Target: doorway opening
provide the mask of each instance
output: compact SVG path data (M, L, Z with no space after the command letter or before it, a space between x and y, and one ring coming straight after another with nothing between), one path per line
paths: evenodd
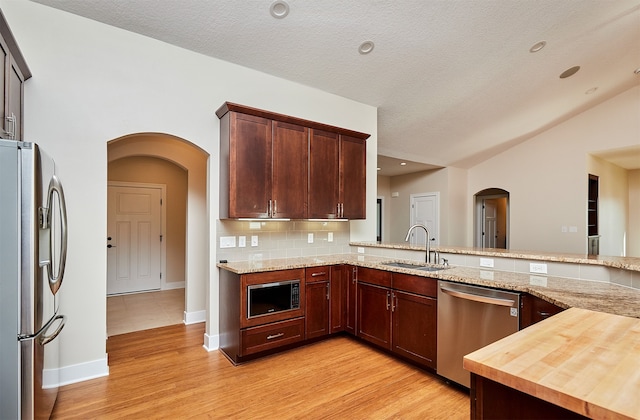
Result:
M179 323L189 324L206 321L206 280L209 267L207 253L209 238L208 220L206 207L208 154L186 140L162 133L138 133L115 139L107 143L108 157L108 230L106 240L107 266L107 331L109 335Z
M505 190L497 188L489 188L476 193L474 197L475 209L474 226L475 224L474 246L478 248L489 248L508 249L509 245L509 192Z

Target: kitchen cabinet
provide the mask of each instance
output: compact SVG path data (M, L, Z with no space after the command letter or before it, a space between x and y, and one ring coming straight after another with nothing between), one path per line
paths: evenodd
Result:
M239 363L266 351L274 351L283 347L304 341L305 337L305 269L292 269L239 275L226 270L220 270L219 298L220 316L220 350L234 363ZM258 310L266 309L256 316L253 311L255 306ZM270 310L272 302L275 310ZM298 288L291 285L298 284ZM288 291L286 285L291 286Z
M520 329L523 329L563 311L564 309L535 296L528 294L522 294L520 302L521 307L520 316Z
M221 120L221 163L220 167L221 191L221 218L291 218L302 219L306 216L308 133L305 127L238 112L228 111Z
M346 310L345 331L353 335L357 335L357 300L358 302L357 293L357 267L345 266L346 288L345 286L346 296Z
M391 348L391 273L379 270L358 267L357 272L357 322L357 336L381 347L390 350Z
M433 279L417 276L358 268L358 336L385 349L390 350L398 355L432 369L436 369L437 311L437 282Z
M398 355L435 370L437 349L436 343L437 337L437 280L429 278L393 273L392 280L392 343L391 350Z
M332 219L336 218L351 219L366 219L366 143L363 139L320 130L312 130L310 134L309 185L309 218Z
M343 265L339 265L330 267L330 328L330 333L338 333L346 330L347 313L348 303L348 297L347 293L349 281L349 266Z
M329 320L330 318L330 267L315 267L306 269L306 291L305 334L307 339L321 337L329 334L330 330Z
M328 219L342 218L364 219L366 215L366 138L366 134L227 102L215 112L220 119L220 218L250 218L261 219L276 218L299 219L317 218Z
M3 120L0 126L0 137L15 140L23 140L23 134L24 82L31 77L31 73L4 17L0 10L0 57L2 60L2 65L0 65L0 83L2 87L2 98L0 98L0 116Z

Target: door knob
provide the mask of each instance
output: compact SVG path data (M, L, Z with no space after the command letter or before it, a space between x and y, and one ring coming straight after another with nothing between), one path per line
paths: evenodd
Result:
M110 236L108 237L107 238L108 241L112 240L112 237Z

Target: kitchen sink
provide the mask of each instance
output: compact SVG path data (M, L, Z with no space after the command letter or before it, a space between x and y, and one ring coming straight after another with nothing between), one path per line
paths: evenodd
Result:
M398 262L383 262L382 265L393 267L405 268L423 271L438 271L443 270L449 268L449 267L438 266L428 265L416 263L417 264Z

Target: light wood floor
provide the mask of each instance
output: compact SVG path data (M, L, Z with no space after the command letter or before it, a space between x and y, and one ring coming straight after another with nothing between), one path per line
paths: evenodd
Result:
M185 288L160 291L107 296L107 336L110 336L182 323L184 318L185 300Z
M346 336L340 336L234 367L219 351L207 352L203 347L204 324L186 325L177 325L110 337L107 346L110 370L109 376L62 387L51 419L175 419L198 418L273 419L469 419L469 393L447 385L436 376L399 361Z

